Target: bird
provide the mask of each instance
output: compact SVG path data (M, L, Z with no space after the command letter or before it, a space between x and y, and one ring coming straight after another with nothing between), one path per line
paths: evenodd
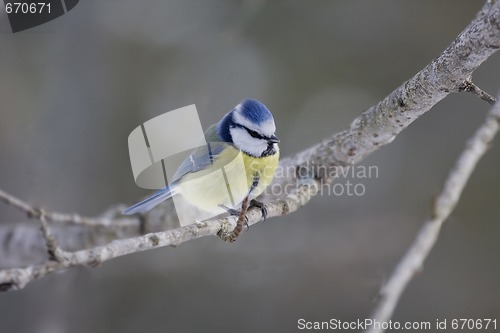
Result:
M260 207L262 211L262 216L265 221L267 213L264 206L261 202L253 200L258 196L270 185L275 175L279 162L279 140L275 133L276 127L273 116L267 107L261 102L255 99L245 99L224 115L219 122L209 127L204 134L206 145L202 147L197 148L189 154L179 166L166 187L158 191L146 199L127 208L122 213L126 215L145 213L162 202L177 195L181 196L191 205L205 212L215 213L221 213L221 208L232 215L238 215L238 208L245 199L250 200L252 206ZM222 169L226 172L214 172Z

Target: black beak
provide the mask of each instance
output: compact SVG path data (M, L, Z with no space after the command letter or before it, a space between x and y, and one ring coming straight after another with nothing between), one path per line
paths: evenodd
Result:
M279 143L280 141L277 136L273 134L269 139L268 137L268 142L271 143Z

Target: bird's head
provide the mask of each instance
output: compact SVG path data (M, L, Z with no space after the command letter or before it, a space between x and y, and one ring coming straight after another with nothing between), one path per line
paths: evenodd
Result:
M276 126L272 115L266 106L257 100L253 99L246 99L233 108L221 121L217 127L218 132L220 137L226 142L232 143L236 148L254 157L263 157L273 155L277 152L279 139L275 135Z

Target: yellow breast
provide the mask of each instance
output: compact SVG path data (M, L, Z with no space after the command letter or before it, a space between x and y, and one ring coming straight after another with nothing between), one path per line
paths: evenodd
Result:
M231 146L224 149L210 167L202 171L185 176L180 184L180 192L186 201L202 210L209 212L215 212L220 210L220 205L238 209L239 205L248 194L254 183L258 185L250 193L251 200L261 194L273 179L279 162L279 151L274 155L261 158L255 158L240 151Z
M272 181L274 177L279 161L279 150L275 155L260 158L256 158L252 156L243 153L243 159L245 167L247 179L247 193L253 185L254 180L257 180L257 186L253 191L252 189L251 197L254 198L261 194L265 189Z

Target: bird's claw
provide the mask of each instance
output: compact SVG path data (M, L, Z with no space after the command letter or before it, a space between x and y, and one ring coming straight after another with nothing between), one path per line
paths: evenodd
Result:
M250 203L250 207L257 207L261 209L262 218L262 222L265 222L267 218L268 214L267 208L266 207L264 203L256 200L254 199L252 199Z

